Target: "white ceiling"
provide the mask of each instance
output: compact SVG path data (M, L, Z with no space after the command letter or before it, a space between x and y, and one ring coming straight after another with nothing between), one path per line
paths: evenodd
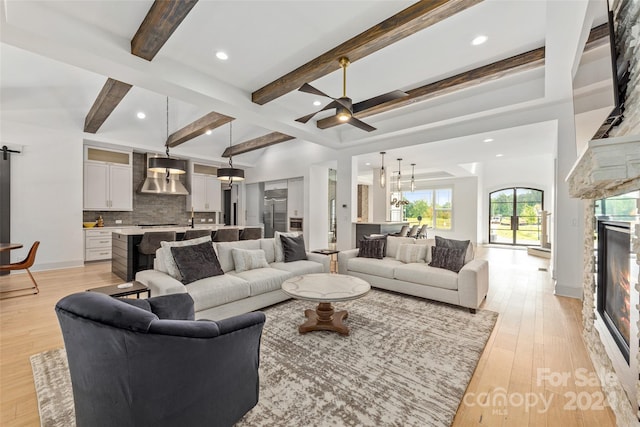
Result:
M418 159L416 170L423 174L441 170L461 177L470 172L463 165L495 159L495 154L524 157L542 153L553 154L556 128L548 122L484 131L423 145L420 138L425 129L499 111L521 108L527 103L553 102L557 94L548 92L556 65L575 55L583 23L590 15L585 1L521 0L487 0L350 65L348 69L347 93L356 102L396 89L407 90L546 45L547 61L545 68L490 82L477 87L364 119L379 130L368 133L347 125L325 130L315 128L315 119L304 125L293 120L320 108L311 105L316 98L325 104L328 100L295 91L263 106L250 102L252 92L414 3L410 1L217 1L200 0L151 63L130 54L130 41L153 2L149 0L123 1L29 1L1 0L2 23L0 53L1 119L54 128L82 129L85 117L108 76L135 85L95 135L85 134L85 139L105 143L126 144L140 150L162 151L166 135L166 96L169 100L169 134L212 110L233 117L233 144L277 131L332 148L355 150L362 170L369 170L365 163L379 164L378 146L385 146L388 161L397 157ZM173 150L175 154L224 161L220 155L229 144L228 124L210 134L196 138ZM339 96L342 88L340 70L310 83L331 96ZM237 164L251 165L257 163L264 149L235 157ZM413 148L393 148L395 137L411 137ZM594 25L605 21L606 1L596 1L605 8L595 13ZM488 42L475 48L470 42L479 33L488 36ZM230 58L224 63L215 57L216 50L226 50ZM136 118L138 110L148 115L143 121ZM490 143L481 143L487 137L495 139Z

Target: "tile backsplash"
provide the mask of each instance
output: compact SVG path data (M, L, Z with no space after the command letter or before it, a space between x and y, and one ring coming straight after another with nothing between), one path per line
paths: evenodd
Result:
M187 225L192 213L186 209L186 196L151 194L143 194L138 192L146 176L145 154L133 153L133 211L83 211L83 222L95 221L101 215L105 226L149 224L170 224ZM215 223L217 218L215 212L195 212L194 216L196 225L200 223L203 218L207 224L210 218ZM186 183L185 175L181 175L179 180L190 190ZM123 224L116 224L115 220L121 220Z

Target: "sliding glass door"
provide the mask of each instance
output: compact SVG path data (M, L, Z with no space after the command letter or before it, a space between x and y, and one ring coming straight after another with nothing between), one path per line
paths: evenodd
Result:
M541 223L540 212L543 208L543 191L529 188L506 188L490 193L489 224L489 243L516 245L539 246L541 237Z

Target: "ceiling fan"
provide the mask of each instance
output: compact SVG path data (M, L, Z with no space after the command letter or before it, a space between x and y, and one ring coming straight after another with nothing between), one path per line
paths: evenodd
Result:
M353 116L358 112L392 100L407 96L408 94L399 90L394 91L384 94L353 104L352 99L346 96L346 69L350 62L348 58L343 57L338 60L343 71L343 95L339 98L334 98L315 88L308 83L304 83L298 90L304 92L326 97L333 100L321 109L315 112L296 119L297 122L306 123L319 112L336 108L336 116L341 122L350 124L368 132L377 130L373 127Z

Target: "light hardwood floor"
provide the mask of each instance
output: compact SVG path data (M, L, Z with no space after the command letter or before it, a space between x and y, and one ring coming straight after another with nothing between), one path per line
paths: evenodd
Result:
M609 408L599 408L597 404L603 393L598 385L583 385L583 377L589 374L594 378L593 368L581 337L581 301L554 296L550 273L537 269L548 268L548 261L527 255L526 251L495 248L479 248L478 256L490 260L490 291L483 308L500 313L497 324L482 356L454 421L453 426L615 426L615 418ZM111 273L109 263L99 263L80 268L33 273L41 289L41 294L0 301L0 426L39 426L39 420L29 356L47 350L62 347L63 342L53 307L61 297L93 287L123 282ZM29 285L26 274L16 274L0 278L1 289ZM555 381L563 372L570 376L565 381ZM550 379L545 380L538 370L546 370ZM506 406L501 403L500 397L506 398ZM546 408L541 398L551 403ZM522 401L532 403L528 408Z

